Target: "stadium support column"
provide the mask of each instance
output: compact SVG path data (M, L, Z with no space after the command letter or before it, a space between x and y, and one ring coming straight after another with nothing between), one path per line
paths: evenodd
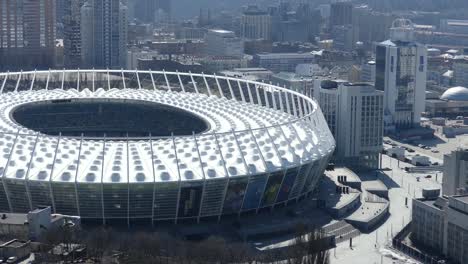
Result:
M155 91L157 90L154 78L153 73L150 68L149 72L151 79L153 87L154 92Z
M164 69L163 72L163 73L167 87L168 91L172 91L171 88L167 75Z
M237 80L237 81L239 92L241 96L242 102L246 103L245 96L243 92L243 90L239 80Z
M227 177L226 185L230 184L229 183L229 173L227 169L226 164L223 153L222 154L221 146L220 146L218 138L216 133L213 133L213 137L214 135L216 145L220 153L221 161L222 159L223 166L225 173L225 177ZM222 212L222 208L224 204L224 200L225 198L223 195L223 200L221 204L221 214ZM218 222L220 219L221 215L222 214L218 215Z
M247 84L247 89L249 98L250 104L255 105L254 102L252 94L249 83L247 81L246 86Z
M23 72L22 69L18 77L15 88L15 90L13 91L17 92L19 87L20 82L22 77Z
M141 83L139 75L139 73L136 69L135 73L137 78L138 88L138 89L142 89Z
M266 89L265 90L265 86L262 87L264 97L265 99L265 103L267 108L270 108L270 105Z
M243 152L240 146L240 144L236 134L234 130L232 130L232 133L236 143L236 145L243 161L246 171L246 175L250 175L251 174L248 166ZM229 176L228 181L226 187L224 191L223 198L223 204L224 204L229 186L230 182L230 178ZM221 218L222 210L223 212L223 208L222 206L221 211L218 221L219 222ZM242 204L241 207L239 211L239 216L242 209ZM247 189L247 186L246 187ZM245 199L245 196L244 197ZM242 202L243 204L243 201Z
M214 76L218 89L219 95L221 98L224 98L224 94L221 87L217 76L216 75L215 73Z
M28 90L32 91L33 89L36 77L36 75L37 71L35 70L34 69L33 78L31 82L30 89Z
M57 213L56 209L55 200L52 187L52 182L55 165L55 163L57 156L59 148L62 135L60 131L57 141L57 145L54 152L54 156L53 158L51 172L49 176L49 186L50 196L52 204L52 208L54 213ZM79 162L77 166L77 167L79 166ZM75 185L76 187L76 184Z
M51 73L50 69L49 69L47 77L45 90L47 91L49 87L50 77Z
M62 70L62 74L61 77L62 75L61 84L61 90L64 90L65 76L65 69Z
M10 74L8 70L8 72L6 74L4 79L0 90L0 94L2 94L8 78Z
M106 140L106 136L104 133L102 154L101 179L101 199L102 215L102 219L104 227L106 224L105 212L104 207L105 209L104 203L105 205L104 196L104 184L103 180L104 176L105 152Z
M78 73L77 78L77 91L80 91L80 80L81 78L80 71L78 68L78 72L77 75Z
M228 87L230 91L231 96L233 100L237 101L237 98L236 98L234 93L233 90L230 80L231 79L226 78L227 84L228 82Z
M212 95L211 90L209 86L208 82L204 73L202 73L202 75L207 91L210 98Z
M194 132L192 132L193 134L193 138L195 142L201 165L201 168L203 176L203 180L202 195L200 201L200 205L199 212L197 218L197 223L201 222L200 221L202 211L204 200L206 188L206 178L203 167L203 162L201 161L201 157L197 140ZM222 153L221 156L222 158ZM224 160L223 161L224 163Z
M260 106L262 103L260 95L259 86L257 85L255 85L255 88L257 100L257 101Z
M275 143L274 140L269 132L268 128L264 128L270 140L274 150L280 161L283 168L285 168L283 175L283 179L282 177L280 188L282 186L287 170L287 164L285 164ZM279 193L280 193L280 190L278 190L278 192L276 196L272 206L271 209L273 209L275 203ZM286 137L285 140L287 141ZM268 184L268 181L267 182Z
M180 73L177 71L176 71L179 83L183 92L185 93L186 92L185 89L184 85L181 78Z
M108 90L111 90L110 75L109 69L107 69L107 78Z
M123 88L126 89L125 76L123 68L121 71L121 76L122 80Z
M153 144L152 139L152 135L150 132L149 137L149 139L151 155L151 160L153 176L153 189L152 206L152 210L151 215L152 213L151 220L151 224L154 229L154 223L155 209L155 205L156 187L156 176L155 172L154 155ZM150 74L152 75L151 72Z
M190 75L192 83L197 94L199 94L198 86L195 80L194 79L193 75L190 71Z
M127 161L127 225L129 229L130 227L130 178L130 169L129 144L129 139L128 134L127 132L126 141L127 160L126 163Z
M81 154L84 136L82 132L80 139L80 143L78 153L77 166L76 171L74 184L75 190L75 200L78 214L81 218L80 204L79 201L78 190L77 186L78 180L77 181L79 170L81 158Z
M13 212L13 209L10 197L9 198L9 194L8 187L6 181L6 175L9 165L12 156L14 152L14 149L18 140L20 130L18 129L10 152L8 155L7 163L5 165L5 169L4 169L2 177L5 194L7 198L8 203L10 210L10 212Z
M37 146L37 144L39 140L39 132L38 134L37 132L35 141L33 147L33 148L31 152L31 157L29 161L28 167L26 172L25 183L26 190L27 196L29 202L30 208L30 210L34 210L33 205L31 193L29 187L29 174L34 160L34 156Z
M178 218L179 208L181 192L181 188L182 186L181 181L181 177L179 164L177 150L175 142L174 134L172 132L171 138L173 145L176 162L177 167L178 177L179 186L177 198L176 211L174 222L177 224Z

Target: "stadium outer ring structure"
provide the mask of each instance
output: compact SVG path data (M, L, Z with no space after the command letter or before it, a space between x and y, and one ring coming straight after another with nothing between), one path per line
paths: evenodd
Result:
M335 148L335 142L317 103L308 96L270 84L222 76L174 72L157 71L93 70L59 70L0 73L0 176L0 212L24 213L41 206L51 206L54 213L77 215L83 219L96 220L104 222L123 221L129 224L133 221L178 221L187 219L199 221L206 218L220 219L223 215L239 215L296 202L312 193ZM38 102L53 102L118 99L123 104L127 101L168 105L197 115L210 124L209 130L197 134L176 136L153 136L117 138L51 135L32 130L17 123L12 117L12 111L22 105Z

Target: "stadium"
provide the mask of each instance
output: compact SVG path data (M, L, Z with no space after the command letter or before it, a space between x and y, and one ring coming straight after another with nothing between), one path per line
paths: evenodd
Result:
M335 142L317 103L307 96L270 84L214 75L171 72L108 70L49 70L51 71L9 72L0 74L1 95L0 100L0 212L24 213L38 207L51 206L53 212L79 216L84 220L106 223L117 222L196 221L207 219L219 220L226 215L240 216L297 202L313 192L335 148Z

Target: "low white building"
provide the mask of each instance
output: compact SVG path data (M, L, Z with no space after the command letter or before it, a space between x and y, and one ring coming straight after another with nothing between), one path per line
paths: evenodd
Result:
M367 83L350 83L343 81L336 81L325 80L314 82L314 95L320 106L337 143L337 147L335 153L335 158L336 162L357 168L374 169L380 167L380 153L383 148L383 92L377 90L371 85Z
M431 165L431 163L429 157L425 156L416 155L411 158L411 164L415 165L416 166L427 166Z
M404 147L398 146L397 147L393 147L387 150L387 155L393 157L397 158L398 159L404 159L405 157L405 153L406 151Z

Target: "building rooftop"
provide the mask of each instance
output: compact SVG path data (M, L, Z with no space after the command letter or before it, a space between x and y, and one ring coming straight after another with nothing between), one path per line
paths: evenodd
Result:
M468 101L468 88L467 88L459 86L457 87L453 87L445 91L440 98L440 99L450 101Z

